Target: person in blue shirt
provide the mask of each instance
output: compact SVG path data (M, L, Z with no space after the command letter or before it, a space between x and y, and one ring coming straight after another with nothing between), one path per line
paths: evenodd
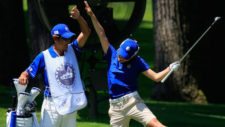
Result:
M110 125L114 127L129 127L130 118L140 122L145 126L152 127L165 127L156 117L144 103L137 91L138 82L137 80L140 73L144 74L147 77L157 82L162 80L169 72L171 69L176 70L179 68L180 64L179 62L174 62L168 67L162 71L158 73L154 72L145 61L144 59L137 55L139 50L138 42L136 40L128 38L123 41L120 46L117 50L110 44L106 36L104 29L101 25L87 2L88 1L84 1L85 5L86 12L90 17L94 27L100 40L101 45L107 61L108 63L107 73L108 83L108 91L110 99L109 98L110 107L108 112L110 117Z
M76 126L76 121L75 116L78 109L85 107L87 102L84 93L81 97L76 93L83 93L82 80L81 82L77 58L76 57L81 49L85 44L91 32L89 27L86 21L80 14L79 10L75 6L71 11L71 18L75 20L79 23L80 29L81 31L75 39L75 33L71 32L66 24L60 23L56 25L52 28L51 33L54 43L54 44L44 51L40 52L29 66L19 77L19 83L25 86L28 82L29 78L34 78L39 73L41 73L43 77L45 87L44 96L44 100L42 105L41 116L41 127L72 127ZM83 101L82 105L79 107L77 107L77 102L74 100L80 100L79 104ZM77 97L81 98L76 99Z

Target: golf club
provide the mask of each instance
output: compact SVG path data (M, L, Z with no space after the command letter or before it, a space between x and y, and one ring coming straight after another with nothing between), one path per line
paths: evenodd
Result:
M19 84L19 79L15 78L14 77L13 82L14 83L16 90L17 94L17 98L19 98L19 94L22 92L26 92L25 91L27 87L27 85L23 85Z
M28 102L30 95L30 94L26 92L22 92L19 94L18 101L16 111L17 116L23 116L25 114L24 109L25 104Z
M221 17L215 17L213 22L205 31L197 40L190 48L183 56L179 61L181 63L184 59L191 51L198 43L202 38L212 27L220 18L221 20ZM165 81L171 74L174 70L172 68L167 75L161 80L161 83L164 83Z
M32 103L39 94L41 91L40 89L36 87L32 87L31 92L30 90L30 94L29 103Z

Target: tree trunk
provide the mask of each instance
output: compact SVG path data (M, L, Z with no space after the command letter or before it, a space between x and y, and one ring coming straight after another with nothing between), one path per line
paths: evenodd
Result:
M155 55L155 64L156 70L159 71L165 68L171 63L180 59L186 52L190 46L191 46L187 37L189 33L189 26L188 8L191 3L187 1L171 0L153 0L154 14L154 38L156 54ZM192 102L197 103L208 103L205 96L201 89L198 88L198 84L195 77L193 75L190 68L190 58L188 55L182 63L178 71L174 72L167 80L163 85L159 84L155 85L153 96L153 98L160 99L179 100L183 100Z
M29 18L28 16L29 32L30 36L29 40L31 48L31 59L33 59L39 52L44 50L48 48L52 42L51 41L49 36L50 34L49 30L45 27L41 21L40 16L37 12L37 6L35 1L31 0L29 0L28 3L28 12Z

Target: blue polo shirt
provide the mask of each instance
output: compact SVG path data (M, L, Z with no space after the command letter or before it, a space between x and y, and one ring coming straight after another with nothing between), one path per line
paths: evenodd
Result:
M43 80L45 87L44 95L47 96L51 96L51 94L49 90L49 86L47 73L45 68L45 64L43 52L40 52L35 58L33 61L26 70L31 78L35 78L38 73L41 73L42 76L44 81ZM71 43L71 44L77 56L78 55L79 55L81 50L80 49L78 46L78 44L77 40L76 40ZM48 52L49 51L51 56L54 58L58 57L57 53L54 51L53 46L52 46L48 48Z
M108 79L108 90L110 98L113 99L118 98L122 96L132 92L137 91L138 88L137 87L138 82L137 80L140 73L145 71L149 69L150 68L148 64L146 63L144 59L139 56L134 57L132 60L126 63L120 63L117 58L117 52L113 46L111 45L110 45L106 54L105 57L108 63L108 73L107 71Z

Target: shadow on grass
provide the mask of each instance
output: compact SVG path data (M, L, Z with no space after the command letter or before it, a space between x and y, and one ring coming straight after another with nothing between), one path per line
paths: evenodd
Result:
M148 106L158 118L160 121L170 127L213 127L221 127L225 125L225 105L214 105L210 104L206 105L197 105L188 103L184 103L158 102L148 102L147 104Z

